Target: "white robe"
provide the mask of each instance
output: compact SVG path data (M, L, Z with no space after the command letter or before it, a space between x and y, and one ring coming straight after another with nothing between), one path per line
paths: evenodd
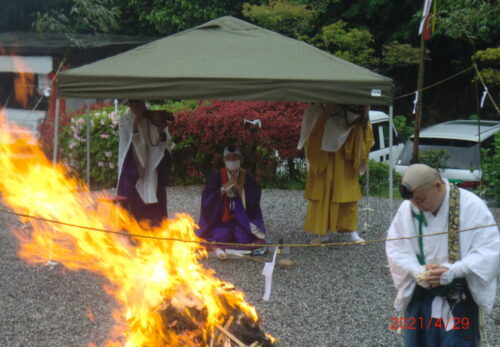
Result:
M137 126L137 133L133 133L133 122L135 115L131 110L119 119L119 136L120 140L119 144L118 165L118 185L121 175L124 161L132 143L140 166L139 170L144 173L138 180L136 184L136 188L139 195L145 204L158 203L156 194L158 181L157 180L156 169L163 157L166 149L170 151L173 147L171 137L168 132L168 128L163 129L167 137L167 141L159 141L159 136L158 128L150 122L149 127L149 136L147 124L148 120L144 119ZM151 143L158 144L157 146L152 146ZM150 135L151 142L148 140Z
M351 131L354 127L354 125L347 125L345 119L341 115L336 117L329 117L325 124L322 141L321 150L328 152L336 152L345 142ZM297 148L299 150L303 148L311 133L317 121L324 110L321 104L313 104L307 108L304 112L301 124L301 130L299 142ZM351 122L355 121L360 116L351 112L347 112L348 121Z
M496 226L487 227L459 233L459 259L453 264L448 264L448 234L423 238L423 247L426 264L444 264L451 267L463 269L469 289L475 302L484 313L490 313L495 302L497 276L499 263L500 236ZM419 254L418 238L385 242L390 271L397 291L397 296L394 304L397 312L404 312L411 299L416 283L415 276L425 271L424 266L420 265L415 254ZM493 216L481 199L469 191L460 189L460 215L459 230L485 225L496 224ZM418 235L418 220L412 217L411 210L418 211L407 199L401 205L388 230L387 239ZM449 190L449 183L445 180L447 191L443 202L436 216L431 213L423 212L429 226L423 228L424 235L448 230Z

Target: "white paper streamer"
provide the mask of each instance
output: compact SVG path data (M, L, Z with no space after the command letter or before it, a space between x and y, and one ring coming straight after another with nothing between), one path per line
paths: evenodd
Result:
M486 87L484 87L483 93L480 104L480 108L483 108L484 103L487 95L488 95L489 91L488 93L488 88Z
M425 0L424 5L422 17L419 28L419 35L421 35L424 29L425 23L428 15L430 11L431 3L432 5L432 0Z
M48 86L42 91L44 92L42 92L45 97L49 97L51 94L51 88L52 87Z
M263 298L264 301L269 301L271 293L272 285L272 280L273 272L275 267L275 263L277 255L278 247L275 247L275 251L274 253L272 262L266 262L263 269L262 274L264 275L265 279L265 290Z
M416 112L417 100L418 102L419 91L416 91L415 94L415 98L413 102L414 103L413 114L417 113Z
M118 100L116 99L114 99L114 111L115 115L118 115Z

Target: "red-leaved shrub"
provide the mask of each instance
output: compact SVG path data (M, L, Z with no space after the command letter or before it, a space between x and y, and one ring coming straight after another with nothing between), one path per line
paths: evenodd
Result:
M222 154L224 147L230 143L240 147L243 155L243 167L249 170L259 180L268 180L275 176L276 168L279 161L298 157L299 153L296 149L300 133L300 124L303 112L307 105L306 103L248 101L211 101L201 103L197 110L176 113L176 121L172 123L169 129L176 146L173 152L174 160L174 170L173 175L174 181L185 183L201 183L212 173L223 165ZM260 120L261 127L244 121Z

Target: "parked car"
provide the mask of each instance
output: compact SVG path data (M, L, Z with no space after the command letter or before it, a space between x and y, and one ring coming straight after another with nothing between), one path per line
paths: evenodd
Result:
M370 159L381 162L389 163L389 115L383 112L369 110L369 118L372 125L373 133L375 142L369 155ZM400 139L394 126L393 127L393 164L399 156L404 146Z
M500 131L500 121L481 120L478 126L478 121L474 120L455 120L434 125L421 130L419 138L419 152L431 150L443 150L447 152L449 156L441 169L441 173L442 177L455 181L461 186L466 187L474 187L478 185L481 177L480 162L480 148L493 148L494 135ZM413 136L405 145L396 163L396 171L403 175L411 161L413 149Z

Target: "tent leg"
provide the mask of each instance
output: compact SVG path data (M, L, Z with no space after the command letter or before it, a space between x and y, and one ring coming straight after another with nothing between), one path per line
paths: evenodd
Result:
M53 150L53 154L52 159L53 167L55 167L57 162L58 145L59 135L58 137L59 127L59 119L60 105L59 98L56 98L55 112L54 129Z
M53 150L52 163L55 170L57 163L58 144L59 140L59 129L60 107L60 102L59 98L56 98L55 110L54 129ZM48 253L48 260L46 265L52 268L58 263L52 260L53 254L53 242L51 242L49 246ZM50 228L51 236L55 233L54 229Z
M88 188L90 189L90 129L91 125L90 118L90 103L91 102L87 101L86 106L86 157L86 179Z
M389 216L392 221L393 211L393 170L394 168L393 151L393 107L392 104L389 108L389 164L389 209L390 213Z

